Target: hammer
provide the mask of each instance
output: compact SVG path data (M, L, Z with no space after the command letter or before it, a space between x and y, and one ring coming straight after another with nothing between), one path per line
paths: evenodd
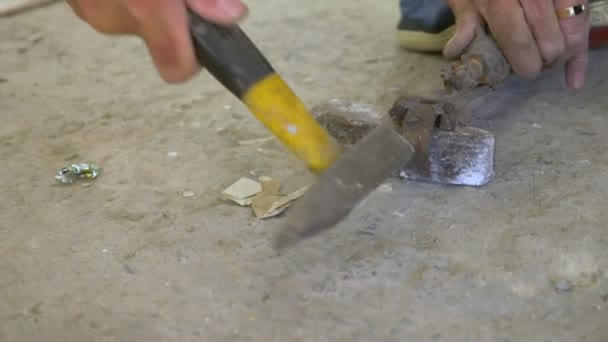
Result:
M445 89L425 97L400 99L378 126L369 120L363 120L369 129L362 139L346 150L339 140L341 132L335 131L325 118L311 114L245 33L237 26L220 26L207 21L189 10L189 28L198 61L228 90L245 104L256 118L278 137L289 150L307 165L310 170L321 176L290 215L291 223L278 237L277 247L282 248L334 226L350 213L353 208L396 170L401 170L400 174L416 178L481 186L491 178L494 142L493 137L480 131L463 130L453 114L453 107L447 100L452 92L474 89L479 86L497 84L511 72L507 63L494 41L482 30L478 30L476 38L460 61L452 64L441 73L445 83ZM461 170L469 170L471 174L466 175ZM341 129L352 130L352 125ZM471 164L465 168L465 159ZM445 138L431 139L438 135ZM481 166L481 172L474 168ZM481 148L473 148L481 143ZM346 133L350 140L355 139Z

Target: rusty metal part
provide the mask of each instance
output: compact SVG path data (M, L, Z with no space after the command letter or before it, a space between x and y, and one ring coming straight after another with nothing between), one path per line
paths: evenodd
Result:
M430 177L430 172L429 151L432 132L438 123L441 115L447 115L450 109L443 107L451 107L450 103L441 103L430 100L419 98L411 98L403 97L397 100L389 112L390 117L401 127L401 133L410 143L414 145L416 151L414 156L409 163L409 168L413 168L417 169L419 173Z
M436 118L427 138L420 139L414 157L407 163L393 173L394 178L400 176L412 181L468 186L483 186L490 182L494 175L495 139L493 133L461 124L458 118L465 115L456 111L451 102L429 99L402 98L393 105L390 113L372 105L353 103L343 99L334 99L320 103L311 110L313 114L342 145L349 146L359 141L382 123L391 120L396 127L403 127L406 114L419 116L423 113L429 113L427 125L431 124L431 117ZM426 148L425 152L420 152L422 148ZM413 130L412 135L417 133Z
M447 89L459 92L473 89L477 87L485 85L493 87L502 82L512 74L511 66L499 47L494 38L481 27L475 30L476 36L472 42L465 50L459 60L446 64L442 70L441 76Z

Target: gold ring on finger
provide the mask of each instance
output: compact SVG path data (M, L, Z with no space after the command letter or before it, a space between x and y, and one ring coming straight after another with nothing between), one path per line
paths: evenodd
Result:
M561 9L556 11L557 16L559 20L565 19L576 16L582 14L588 10L588 7L584 4L579 4L581 5L577 5L564 8Z

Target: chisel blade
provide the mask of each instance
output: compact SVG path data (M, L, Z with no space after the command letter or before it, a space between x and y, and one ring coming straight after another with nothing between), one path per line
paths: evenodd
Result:
M326 170L312 186L304 197L293 206L287 216L287 224L279 233L275 242L276 250L282 250L292 246L305 239L331 228L340 222L367 196L411 159L414 153L414 148L403 136L398 133L392 124L388 122L378 127L359 142L347 150L330 168Z

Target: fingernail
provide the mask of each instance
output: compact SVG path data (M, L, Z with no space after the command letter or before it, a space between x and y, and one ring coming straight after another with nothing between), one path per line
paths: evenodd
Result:
M453 35L447 43L446 42L445 49L449 50L452 49L454 44L455 44L455 37L457 36Z
M247 11L247 8L242 2L233 0L225 0L220 2L219 7L222 12L228 17L235 20L240 18L244 16Z
M443 51L445 57L450 59L455 57L453 52L456 39L456 35L454 35L445 45Z
M585 81L585 75L586 74L578 72L580 73L575 73L573 76L571 87L576 90L577 90L581 89L584 85Z

